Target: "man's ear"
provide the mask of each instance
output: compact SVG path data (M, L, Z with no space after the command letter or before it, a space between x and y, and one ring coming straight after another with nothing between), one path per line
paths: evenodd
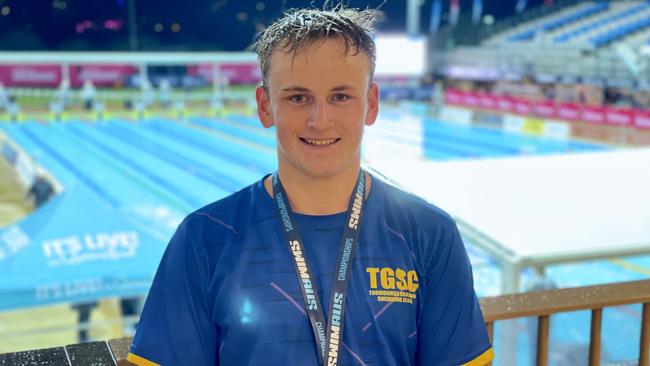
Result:
M269 97L267 90L264 86L261 85L256 88L256 94L257 108L258 116L262 124L266 128L271 128L274 124L272 117L270 102Z
M373 82L368 92L367 107L367 112L365 121L365 125L369 126L375 123L378 115L379 107L379 95L378 97L379 92L378 85Z

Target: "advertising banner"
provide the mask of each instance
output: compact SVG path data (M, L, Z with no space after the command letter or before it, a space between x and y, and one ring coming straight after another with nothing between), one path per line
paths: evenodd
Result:
M556 114L557 118L568 121L578 121L581 116L581 109L579 104L575 103L560 103L557 105Z
M473 113L469 110L465 108L449 107L442 107L440 115L440 120L446 122L456 123L466 125L470 124L472 120L472 115Z
M515 103L512 97L497 97L497 106L498 110L507 113L513 113L514 111L514 107Z
M534 112L537 117L548 118L554 118L556 115L556 110L555 103L551 101L545 100L535 101L533 104Z
M542 119L534 118L525 118L522 128L523 133L537 136L541 136L544 131L544 122Z
M261 72L258 63L236 63L230 64L224 63L219 65L219 73L220 77L227 79L229 83L236 84L255 84L261 81ZM188 66L188 75L198 75L203 77L211 83L214 75L213 66L212 64L202 64L196 65Z
M577 103L566 102L557 104L550 100L534 101L523 98L504 96L498 96L485 93L466 92L456 89L448 89L445 93L445 100L447 104L469 108L487 110L509 114L515 114L525 117L538 117L546 120L567 121L581 121L594 125L604 125L620 127L634 127L640 129L650 129L650 110L615 107L609 107L582 105ZM507 118L505 125L516 129L523 128L523 124L517 123L510 123ZM528 129L538 130L537 126L529 123Z
M472 120L474 124L485 127L495 128L499 129L503 127L504 122L504 118L502 114L493 112L475 111Z
M479 95L479 103L481 108L486 109L492 110L496 110L498 106L498 98L495 96L488 94L484 94L484 93Z
M636 128L650 130L650 110L635 110L634 113L633 123Z
M0 311L57 303L94 301L103 297L142 294L146 293L164 250L166 243L151 236L124 218L111 207L105 206L93 191L82 185L78 185L53 198L36 211L17 223L0 229Z
M464 92L462 96L462 101L463 105L472 108L479 108L480 106L480 97L478 93L470 92Z
M583 106L581 116L582 121L593 124L604 124L606 121L606 111L604 107L588 106Z
M605 112L607 124L611 125L622 126L632 126L634 117L634 110L629 108L620 108L610 107L612 108L607 108Z
M549 121L544 122L542 135L546 137L563 140L569 139L571 136L571 129L569 123L553 120Z
M445 92L445 101L447 104L461 106L463 105L463 96L462 98L463 93L461 91L454 89L447 89Z
M115 86L121 83L129 77L130 75L138 73L138 68L132 65L115 65L111 64L105 65L74 65L70 67L70 79L72 87L80 87L85 80L90 80L96 86L104 87L111 86Z
M517 133L521 133L523 130L524 123L524 119L521 117L516 116L512 115L507 115L504 120L504 130L510 132Z
M5 86L14 87L56 87L59 85L62 78L62 73L60 65L0 65L0 80Z
M527 116L531 115L533 110L532 108L532 104L529 100L522 98L514 98L514 113L525 116Z

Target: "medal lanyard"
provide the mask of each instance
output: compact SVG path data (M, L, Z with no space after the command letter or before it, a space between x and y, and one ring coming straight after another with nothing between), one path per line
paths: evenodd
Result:
M284 235L293 259L294 266L298 277L307 313L309 318L319 354L319 365L336 366L338 361L340 345L342 341L345 308L350 271L359 240L359 232L365 194L365 172L361 169L349 203L346 223L339 248L334 275L327 322L324 316L317 285L312 276L305 254L304 243L288 201L286 193L279 179L277 172L273 174L273 197L279 213Z

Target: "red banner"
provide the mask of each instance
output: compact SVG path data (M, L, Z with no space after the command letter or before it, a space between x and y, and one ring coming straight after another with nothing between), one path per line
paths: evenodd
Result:
M579 104L575 103L561 103L557 106L556 115L558 119L570 121L576 121L580 119L581 115L581 109Z
M461 91L454 89L447 89L445 93L445 101L447 104L454 105L462 106L463 104L463 96L462 98L463 93Z
M258 63L250 63L244 64L234 63L232 64L220 64L219 73L220 77L227 79L229 83L236 84L255 84L261 81L261 72ZM203 64L188 66L188 74L193 75L198 75L202 76L207 80L211 82L213 78L213 64Z
M641 110L639 109L634 111L634 126L641 129L650 129L650 110Z
M554 102L545 100L537 101L533 104L535 115L542 118L555 118L556 114L556 107Z
M72 86L75 87L81 86L85 80L90 80L96 86L114 86L126 80L129 76L138 72L138 68L132 65L114 65L108 64L106 65L74 65L70 67L70 81Z
M595 124L604 124L606 121L606 115L604 107L589 106L583 106L582 111L582 121Z
M607 124L611 125L622 126L632 126L634 118L634 110L630 108L620 108L612 107L605 110Z
M62 69L60 65L50 64L45 64L41 65L0 65L0 80L5 86L16 87L58 87L62 79ZM113 86L123 81L130 75L137 72L137 68L131 65L114 65L110 64L104 65L96 65L70 65L69 70L69 74L71 86L78 87L82 85L84 80L91 80L95 86Z
M498 98L495 96L488 94L480 94L479 97L480 108L492 110L497 109L498 105Z
M60 83L62 76L61 66L57 65L0 65L0 80L5 86L18 87L57 87Z
M514 112L514 107L515 103L513 98L505 96L503 97L497 97L497 102L498 110L503 112L512 113Z
M552 101L546 100L532 102L524 98L500 96L484 93L466 92L456 89L448 89L445 94L445 99L447 104L471 108L478 108L506 113L512 113L524 116L534 116L547 119L555 119L567 121L582 121L594 124L604 124L623 127L632 126L639 128L650 129L650 110L614 107L605 107L581 105L576 103L561 103L557 104Z
M466 92L462 94L463 105L464 105L471 108L476 108L480 107L480 97L478 93L470 92Z
M532 104L529 100L522 98L513 98L514 100L514 112L517 114L527 116L532 115L533 107L532 109Z

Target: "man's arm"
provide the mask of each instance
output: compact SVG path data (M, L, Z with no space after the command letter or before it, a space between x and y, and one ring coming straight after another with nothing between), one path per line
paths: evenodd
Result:
M217 356L218 332L211 319L211 311L207 297L207 284L208 272L205 250L198 249L188 232L188 220L184 220L170 242L161 261L145 304L128 358L130 362L140 366L163 365L167 366L180 365L213 366L218 365Z
M448 232L442 235L442 240L425 276L426 286L422 295L424 303L418 331L418 342L416 360L418 365L460 365L483 366L493 359L493 351L487 333L480 307L474 290L471 266L461 238L457 229L454 225L449 227Z

